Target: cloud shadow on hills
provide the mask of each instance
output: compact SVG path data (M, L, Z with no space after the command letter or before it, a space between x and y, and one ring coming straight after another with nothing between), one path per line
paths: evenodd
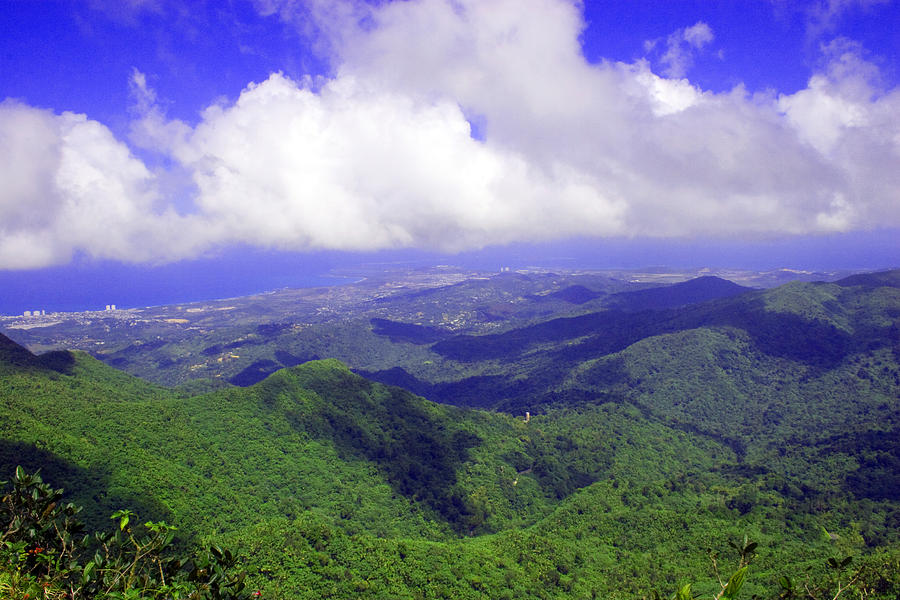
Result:
M484 360L517 360L525 353L542 344L559 344L579 340L560 349L549 349L543 354L549 364L572 364L618 352L645 338L702 327L732 327L746 331L753 343L762 353L803 363L815 368L832 369L854 351L869 350L890 344L890 328L864 330L852 335L824 321L811 319L792 313L769 311L761 297L750 298L744 297L692 305L684 308L631 312L608 310L575 317L560 318L498 334L482 335L458 335L433 344L432 350L448 359L469 363Z

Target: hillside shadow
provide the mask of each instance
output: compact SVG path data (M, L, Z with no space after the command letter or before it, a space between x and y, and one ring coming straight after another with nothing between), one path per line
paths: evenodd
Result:
M270 359L262 359L254 362L229 379L228 382L233 385L243 387L249 387L263 380L283 367L282 365Z
M891 344L889 329L861 329L852 335L823 320L805 318L799 314L770 311L766 306L763 297L749 298L745 295L737 300L727 299L677 309L645 310L634 312L610 310L574 317L557 319L498 334L486 335L458 335L434 344L432 350L447 358L462 362L474 362L484 360L518 360L526 351L540 344L560 344L580 338L578 342L545 352L550 364L571 363L599 357L622 350L644 338L702 327L727 326L745 330L758 350L770 356L785 358L815 367L829 369L836 366L854 350L871 349Z
M144 495L123 493L119 490L111 491L111 473L107 467L84 468L32 444L0 439L0 480L9 481L18 465L30 473L39 472L44 482L55 488L62 488L64 501L73 503L83 508L80 517L91 529L108 530L110 521L109 516L118 509L127 508L134 511L141 519L172 522L173 515L159 503Z
M394 367L390 369L378 371L356 371L360 376L382 384L400 387L434 402L469 408L495 409L501 400L521 396L533 388L532 384L524 380L513 380L503 375L474 376L451 382L431 383L417 378L401 367Z
M457 471L469 458L469 450L482 442L472 433L454 429L449 422L436 419L424 409L422 401L406 390L394 387L378 388L370 381L349 373L338 381L322 381L304 382L304 387L327 399L322 408L322 414L311 420L298 415L294 425L319 438L332 439L341 459L364 459L372 462L396 492L431 508L461 533L469 532L480 525L479 515L457 484Z
M410 343L416 345L424 345L436 342L450 336L448 332L437 328L394 321L378 318L374 318L369 321L373 327L374 334L388 337L392 343Z
M71 374L75 361L73 354L67 351L52 351L37 356L8 337L0 333L0 363L18 367L52 370L64 374Z
M767 309L762 298L756 298L751 301L735 305L732 311L724 311L711 315L707 323L701 322L697 325L725 325L742 329L747 332L756 347L765 354L804 363L810 366L828 369L835 367L859 344L852 335L824 321L808 319L793 313L775 312Z
M233 385L241 387L248 387L260 382L279 370L283 368L296 366L310 361L319 359L318 355L304 356L296 356L282 349L276 349L274 353L274 360L270 359L261 359L254 362L229 379L228 382Z
M853 457L860 467L846 476L845 486L858 499L900 501L900 430L895 429L891 431L869 431L833 437L818 444L824 454L830 455L840 453Z
M37 358L41 367L63 374L72 374L75 363L74 355L68 351L52 351L39 355Z

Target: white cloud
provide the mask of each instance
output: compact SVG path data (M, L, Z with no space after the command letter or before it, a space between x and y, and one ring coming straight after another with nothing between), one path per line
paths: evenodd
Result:
M700 21L692 26L678 29L666 38L665 51L658 60L665 66L663 73L670 78L683 78L693 65L695 54L715 39L711 28L704 22ZM648 40L645 44L645 51L650 52L658 46L660 40Z
M210 229L221 239L295 249L322 248L365 250L395 247L424 246L455 250L518 239L519 233L548 227L548 233L561 228L612 232L618 229L616 206L578 176L560 186L555 174L533 169L517 154L495 152L471 138L469 126L457 104L450 102L417 102L409 97L373 89L351 77L338 78L316 93L278 74L246 90L234 106L208 110L190 138L175 149L175 156L193 171L199 192L196 202ZM556 210L566 206L583 207L592 204L590 221L570 224L571 209Z
M179 120L169 120L159 105L156 93L147 83L146 75L135 68L132 72L132 76L129 82L130 91L134 104L133 109L137 117L130 124L129 139L139 148L154 150L164 153L170 153L190 132L190 127L185 123Z
M694 48L699 49L714 40L714 36L710 27L705 23L701 21L690 27L684 29L681 35L685 43Z
M150 172L101 124L74 113L55 114L7 100L0 104L0 143L7 157L0 165L0 232L0 268L35 268L68 261L75 252L82 251L96 257L136 261L167 259L183 256L192 237L181 235L180 219L159 202Z
M775 232L799 234L900 225L900 90L884 88L856 46L842 41L824 48L828 67L812 75L806 88L790 95L749 95L740 86L727 94L704 91L684 78L653 73L647 62L588 64L577 41L584 24L576 4L557 0L416 0L380 5L266 0L265 11L290 21L303 14L336 52L334 76L320 81L295 81L279 73L247 87L235 102L209 106L195 126L167 118L144 74L134 70L131 83L136 113L128 139L137 147L154 151L175 167L151 171L101 124L71 113L55 114L8 101L0 106L0 143L12 157L0 165L0 267L23 268L64 262L75 252L132 261L177 259L232 243L301 250L424 247L453 251L500 243L581 236L751 236ZM700 23L675 33L679 49L704 49L714 37L707 25ZM190 196L190 214L176 212L166 178L177 169L192 180L179 194ZM465 115L478 115L484 140L473 140Z
M686 79L669 79L658 76L652 72L646 62L642 61L635 64L631 69L634 81L642 86L639 92L639 96L649 96L654 116L660 116L677 113L697 104L702 100L703 94Z
M862 59L858 45L843 40L838 40L823 48L829 61L826 71L811 76L806 88L791 95L782 95L777 100L777 106L799 139L814 149L841 178L842 187L836 190L832 213L836 218L826 218L824 222L832 224L836 230L879 225L896 226L900 212L900 130L900 89L882 90L877 68Z
M864 127L853 130L863 151L850 163L838 163L808 144L804 135L771 97L747 97L741 88L727 94L704 93L685 80L660 77L648 71L644 63L587 65L576 42L583 24L574 6L565 2L535 1L522 11L520 3L424 0L384 6L371 15L375 26L344 35L341 73L367 76L392 89L417 96L451 98L474 113L485 116L488 147L519 151L536 167L562 162L598 181L605 196L620 200L625 207L622 232L638 235L747 234L771 231L799 233L876 225L865 217L876 202L897 203L897 193L881 193L878 199L860 194L848 177L849 165L868 164L872 159L863 140L882 136L880 131ZM712 32L704 23L674 33L670 40L693 49L711 42ZM866 87L853 81L861 63L839 75L840 84ZM899 119L886 117L888 130L897 132ZM897 154L895 147L885 156L880 148L878 163ZM865 101L858 108L867 112L876 108ZM819 99L823 95L811 84L810 93Z

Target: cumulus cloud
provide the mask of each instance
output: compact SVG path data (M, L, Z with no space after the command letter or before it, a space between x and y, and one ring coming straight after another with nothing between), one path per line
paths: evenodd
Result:
M172 148L173 155L193 173L198 192L195 202L214 238L291 249L326 248L352 250L423 246L452 251L516 240L522 231L531 231L539 237L551 237L559 228L585 234L617 231L618 208L584 174L559 175L566 166L560 165L552 172L531 169L527 161L514 153L496 152L472 139L468 122L457 104L449 101L418 102L407 95L374 89L350 76L335 80L317 91L277 74L259 84L248 87L233 106L209 108L192 134ZM573 213L585 216L580 223L572 222Z
M693 65L695 54L705 46L714 40L714 35L711 28L705 23L701 21L694 25L677 30L668 36L665 43L665 50L659 60L665 67L662 73L671 78L681 78L685 76ZM645 47L654 48L659 42L655 40L645 44Z
M145 166L105 126L82 115L67 112L60 115L7 100L0 104L0 147L4 148L4 160L0 164L0 235L0 266L7 268L33 268L67 262L75 252L85 252L95 257L137 261L178 258L189 251L191 236L170 235L181 229L179 219L155 193L153 178Z
M577 172L590 174L606 197L618 199L625 208L620 234L673 235L779 232L804 233L875 225L872 215L884 213L883 206L897 206L898 195L889 191L873 198L861 193L847 169L898 159L896 146L875 142L886 134L859 119L854 126L840 129L836 143L851 135L858 140L854 157L840 161L808 142L809 128L804 129L797 118L800 111L787 109L792 97L749 96L741 87L723 95L701 91L682 79L656 76L645 63L587 65L576 42L583 23L574 5L563 2L535 1L528 10L517 10L518 2L447 2L425 0L380 7L371 17L373 25L345 36L341 73L367 74L392 89L424 97L449 97L486 119L487 145L498 150L514 149L539 168L562 162ZM816 88L818 73L810 81L809 96L818 99L839 97L861 113L887 115L896 95L855 79L864 62L856 56L857 66L832 73L828 89ZM699 23L675 34L674 40L697 48L711 40L712 32ZM896 137L900 119L884 116L881 124ZM831 57L829 65L848 64L850 57ZM857 89L851 96L842 86ZM887 172L881 181L895 177Z
M134 71L130 83L136 111L129 136L132 146L160 154L168 168L148 167L104 126L81 115L40 110L9 101L0 105L0 143L12 153L0 169L0 267L32 267L63 262L76 252L125 260L172 260L233 243L297 250L419 247L455 251L502 243L579 236L675 236L829 232L900 224L900 90L884 88L856 45L839 41L823 49L828 63L796 94L750 94L740 87L726 93L703 91L678 74L688 59L668 58L670 73L654 73L648 62L588 64L577 42L584 24L577 4L554 0L428 0L372 5L258 0L272 18L297 19L300 10L334 50L334 75L323 80L294 80L279 73L246 87L235 102L210 105L195 124L168 119L144 73ZM711 42L714 34L704 23L674 33L665 44L695 52ZM191 180L179 193L190 197L190 211L171 199L164 178L176 169ZM480 136L473 136L466 115L478 115Z

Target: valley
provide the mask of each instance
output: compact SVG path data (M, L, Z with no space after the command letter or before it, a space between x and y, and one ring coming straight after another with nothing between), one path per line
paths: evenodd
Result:
M62 349L86 351L108 364L154 382L172 386L195 380L209 380L210 385L255 383L278 368L292 366L313 357L337 357L353 368L369 371L409 366L369 330L388 331L390 321L408 325L407 334L445 337L455 333L492 333L558 317L581 314L603 307L620 292L663 286L702 276L718 276L748 287L768 287L792 280L832 280L849 274L844 272L816 273L785 270L770 272L651 269L636 271L551 271L544 269L499 273L471 272L450 265L408 270L378 265L333 273L351 283L324 288L283 289L252 296L186 304L26 316L0 316L0 331L37 353ZM442 360L432 354L421 361ZM380 360L373 354L383 354L388 360ZM382 326L373 327L373 318Z
M700 598L719 593L711 553L727 571L742 558L731 546L758 543L741 597L787 597L781 576L803 584L817 597L833 597L836 583L854 579L854 592L873 598L896 598L900 583L900 271L812 278L773 285L773 274L650 273L546 272L475 274L446 268L360 281L327 289L295 290L187 305L4 319L0 345L0 472L11 473L17 464L35 471L85 507L84 520L101 528L112 512L128 505L143 517L175 523L188 544L218 542L235 549L253 587L271 598L642 598L656 590L667 597L689 581ZM839 573L827 561L853 556Z

